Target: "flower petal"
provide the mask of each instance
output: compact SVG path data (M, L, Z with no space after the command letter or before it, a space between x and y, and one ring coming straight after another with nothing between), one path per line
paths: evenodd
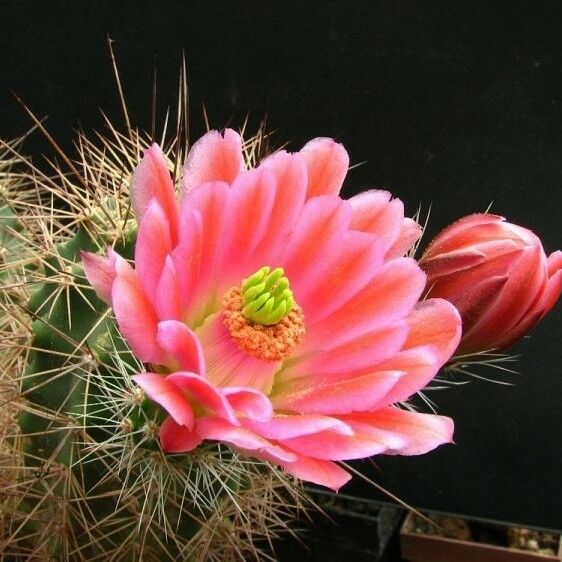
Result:
M145 150L143 158L135 170L132 182L132 188L131 192L133 208L140 224L153 198L157 200L166 217L170 227L170 236L173 242L177 240L177 220L178 209L173 186L165 156L157 144L153 144L150 148Z
M376 369L400 370L406 373L389 392L384 401L386 405L406 400L415 393L423 389L455 351L459 343L461 332L461 322L459 313L450 303L441 299L429 299L419 303L408 319L410 330L402 351L378 365Z
M305 344L305 351L310 352L329 349L373 331L384 327L404 318L414 307L423 290L425 283L425 275L414 260L407 258L397 258L385 263L376 273L365 287L337 310L324 317L319 316L314 319L314 323L307 321L307 338Z
M184 425L178 425L170 415L161 425L159 431L159 437L162 450L169 453L184 453L192 450L202 442L202 437L195 431L190 429Z
M387 259L391 259L404 256L413 246L415 242L419 240L423 233L422 227L414 220L406 217L403 221L398 237L393 244L387 251L386 255Z
M193 300L197 301L203 298L208 307L213 307L215 299L223 297L217 294L217 285L233 275L229 270L219 269L220 264L224 263L225 255L236 218L232 212L232 190L227 183L217 182L203 184L186 194L182 203L181 218L180 246L191 246L192 244L188 237L193 235L200 227L201 231L195 234L199 252L196 258L198 266L197 275L190 280L195 283L190 290ZM181 264L175 260L178 266L178 271L181 271Z
M281 251L300 214L305 201L307 186L307 170L305 162L300 154L290 154L284 151L280 151L266 158L258 167L271 171L275 177L277 189L275 194L274 211L269 219L269 226L267 235L256 249L256 254L261 263L268 263L268 256L277 256Z
M369 283L383 264L384 256L384 250L381 243L373 235L361 232L348 231L341 234L338 243L333 245L328 252L320 256L312 255L305 280L294 284L295 295L305 314L307 325L315 324L320 318L325 318L344 304L349 301Z
M241 173L233 182L231 187L232 195L232 204L229 212L232 219L230 232L224 232L224 248L221 254L222 261L218 264L217 269L221 271L222 283L222 289L226 290L229 286L252 273L269 261L263 262L264 256L256 254L255 250L268 234L271 227L271 219L273 212L277 188L274 174L265 168L260 168Z
M351 475L346 471L334 462L316 459L304 456L298 456L297 460L293 462L279 463L287 472L302 480L330 488L336 492L351 479Z
M502 342L502 347L508 347L519 339L530 330L551 310L558 300L562 292L562 252L558 251L550 255L548 259L548 271L549 277L540 296L530 311L524 316L519 324L512 329L508 335Z
M112 306L121 332L124 337L134 352L142 361L160 364L164 363L166 356L156 341L157 326L158 320L155 310L146 295L135 272L123 258L115 254L115 266L116 276L112 286Z
M195 373L204 377L206 373L204 357L200 342L196 335L185 323L174 320L166 320L158 323L157 332L157 340L160 346L172 356L177 364L174 369Z
M404 348L411 348L419 346L431 345L437 353L439 363L435 367L440 368L450 357L458 346L461 334L461 320L457 309L447 301L440 299L428 299L418 303L408 318L410 329Z
M324 460L347 460L364 458L385 452L387 448L384 442L373 438L372 434L365 432L357 432L350 435L346 435L330 430L326 430L316 433L282 440L282 444L292 450L303 455Z
M445 275L473 267L482 263L486 260L486 255L476 247L469 247L451 251L444 254L439 254L427 259L424 258L424 271L430 276L435 274L441 276Z
M452 442L452 436L454 428L453 421L447 417L430 414L425 414L403 410L393 407L387 407L373 412L356 413L346 416L341 416L342 420L353 425L355 422L372 426L377 431L385 431L401 442L396 448L387 450L385 454L417 455L423 454L432 450L439 445Z
M349 157L347 152L342 145L329 138L317 138L310 141L301 149L300 154L304 159L306 163L308 171L308 187L307 198L325 194L337 195L341 188L349 166Z
M273 412L273 408L269 399L261 392L252 388L247 388L227 387L220 390L226 398L233 409L247 418L251 420L264 421L271 419Z
M173 259L171 255L166 255L161 275L157 285L154 300L154 304L159 318L168 319L180 319L182 316L182 306L179 280L176 271Z
M297 302L300 302L300 291L307 291L309 274L322 266L322 260L329 260L332 248L337 247L348 227L351 216L351 210L346 202L334 196L326 195L313 198L305 203L291 236L287 242L281 265L285 268L285 272L291 283L291 287L296 297Z
M301 359L293 365L286 368L279 373L276 380L285 381L312 374L320 381L349 378L378 370L377 366L396 355L405 343L409 332L409 327L406 321L402 320L330 348L330 342L326 342L327 349L314 353L304 353Z
M547 260L548 264L548 273L549 277L553 277L557 273L562 270L562 251L558 250L549 255Z
M510 277L506 274L492 275L483 279L479 283L475 280L474 284L468 284L462 294L462 301L456 300L455 305L463 320L463 340L465 340L466 333L470 327L478 318L482 316L483 311L489 309L498 298ZM445 294L442 298L449 300L447 297L452 298L452 295ZM438 291L441 293L446 291ZM466 343L470 346L470 342Z
M544 292L541 299L540 306L543 316L551 310L558 300L562 292L562 251L557 251L548 256L548 274L549 278L546 285Z
M274 444L246 429L241 427L236 427L230 424L226 420L210 417L203 417L198 419L197 424L197 431L205 439L215 440L228 443L234 446L257 456L265 455L276 462L291 462L296 460L296 455L285 449Z
M140 222L135 247L135 268L146 293L151 300L155 299L157 285L161 276L166 257L171 252L170 224L162 208L154 197L149 203L144 215Z
M439 352L434 346L428 345L419 345L421 346L403 350L398 353L392 358L377 366L377 369L394 369L401 370L405 374L381 401L381 405L387 405L406 400L415 393L423 389L428 382L432 380L437 373L441 362Z
M372 409L376 408L392 388L403 375L401 371L381 371L375 373L327 383L319 384L317 378L313 375L284 383L275 386L271 398L275 409L306 414L317 414L332 415Z
M547 274L543 261L542 246L527 246L521 252L519 260L515 261L514 266L509 272L508 278L502 289L501 295L487 311L480 310L480 317L475 319L473 324L463 333L463 349L485 349L487 342L494 342L496 347L505 347L504 340L510 338L510 332L521 320L529 310L529 306L542 292ZM473 270L478 270L480 266L476 266Z
M240 423L237 418L228 401L215 386L206 379L196 374L181 371L172 373L166 377L167 381L183 391L186 391L191 399L195 400L199 405L214 412L218 416L225 419L231 424L238 426Z
M382 240L384 245L384 252L388 251L396 241L401 232L404 218L404 205L400 199L391 199L391 195L389 192L380 190L371 190L359 194L349 199L349 202L353 211L353 218L351 224L352 229L374 234Z
M182 317L189 322L193 321L193 317L197 316L198 310L200 285L199 278L203 230L201 213L197 211L192 211L188 213L182 213L180 244L174 248L171 254L177 276Z
M142 373L132 377L132 380L141 387L148 397L159 404L167 411L177 424L182 425L191 430L194 426L194 414L189 402L181 388L175 384L166 377L155 373Z
M503 217L487 213L480 213L463 217L450 225L440 232L437 238L432 241L424 253L423 258L432 258L437 255L469 245L473 245L480 239L486 240L490 238L477 235L477 233L490 235L495 231L498 236L490 236L491 239L498 238L505 238L505 232L502 236L502 223L505 219ZM470 233L465 237L464 232ZM459 243L460 240L466 243Z
M245 420L243 425L256 433L268 439L283 440L300 436L319 433L326 430L330 430L345 435L352 435L353 432L349 426L337 418L326 416L294 415L280 414L276 414L271 420L267 421Z
M244 170L244 161L242 153L242 140L239 134L231 129L225 129L223 134L217 131L210 131L193 144L187 156L183 173L183 191L184 195L204 183L218 181L230 183L234 180L236 176Z
M108 304L111 304L111 290L115 275L115 257L114 252L110 249L107 257L100 256L89 252L82 251L81 256L85 274L88 281L95 291L99 298Z

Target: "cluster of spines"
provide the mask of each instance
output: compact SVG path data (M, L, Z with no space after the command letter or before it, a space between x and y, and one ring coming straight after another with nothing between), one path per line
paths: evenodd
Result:
M158 445L157 430L161 415L149 406L130 376L142 369L120 337L109 309L95 296L84 277L79 258L79 250L103 251L111 245L126 257L132 257L136 233L128 194L131 172L143 147L149 146L149 138L129 128L125 135L109 124L109 133L96 144L83 134L79 136L77 162L64 155L65 172L52 162L53 176L21 157L15 145L5 144L4 162L17 162L18 170L3 174L0 166L0 232L2 296L0 300L0 413L0 552L14 560L61 560L216 560L264 558L269 541L286 528L293 511L302 507L301 490L293 478L266 464L240 456L226 447L210 444L189 455L164 455ZM185 150L179 144L180 133L169 142L163 137L159 142L170 155L169 165L177 183ZM251 165L260 156L266 136L262 131L243 147Z

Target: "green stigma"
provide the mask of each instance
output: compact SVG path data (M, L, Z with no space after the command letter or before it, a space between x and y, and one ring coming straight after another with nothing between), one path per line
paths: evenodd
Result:
M266 325L275 325L291 312L294 302L293 294L289 286L289 281L284 275L284 268L276 268L272 270L270 266L264 266L251 276L242 281L242 295L243 303L242 313L245 318L259 324Z

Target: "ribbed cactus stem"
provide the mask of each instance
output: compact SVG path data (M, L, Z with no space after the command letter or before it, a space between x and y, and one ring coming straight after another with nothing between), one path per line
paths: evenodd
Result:
M165 415L130 378L153 367L137 360L122 338L111 311L87 283L81 263L81 251L104 253L109 245L128 260L134 256L137 228L127 191L132 166L145 139L140 134L133 142L114 131L101 150L84 136L78 144L87 180L76 183L61 169L59 207L67 209L59 215L51 201L53 194L40 192L55 180L29 169L27 191L19 185L4 189L0 153L0 393L5 406L0 411L0 508L5 525L0 527L0 551L13 560L63 561L118 560L145 561L258 559L255 535L270 537L282 529L301 497L293 479L258 462L251 461L221 444L208 443L185 455L166 455L160 449L158 432ZM292 309L292 294L282 269L262 268L247 284L247 311L253 322L276 323Z

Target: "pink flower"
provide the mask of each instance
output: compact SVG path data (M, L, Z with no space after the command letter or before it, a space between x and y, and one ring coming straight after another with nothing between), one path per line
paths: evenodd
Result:
M463 218L446 228L433 240L420 260L420 265L428 275L427 285L429 296L447 299L457 307L463 320L463 334L459 349L461 353L506 348L524 335L536 325L555 304L562 290L562 252L556 251L547 258L539 238L528 229L505 222L505 218L489 214L475 214Z
M329 139L314 139L295 155L282 151L267 158L255 169L245 170L240 136L232 130L208 133L193 145L185 164L181 202L177 203L165 158L157 145L150 147L135 172L132 190L133 205L139 222L134 269L111 249L107 258L84 254L85 273L98 294L112 305L120 330L137 356L145 363L158 366L158 371L135 375L134 381L169 414L159 430L163 451L187 452L206 439L224 442L250 455L276 463L299 478L339 489L351 476L333 461L361 458L380 453L418 455L451 440L453 424L449 418L406 411L395 406L426 385L455 350L460 336L460 318L451 303L437 299L417 302L425 286L425 276L413 259L401 257L419 235L419 225L404 216L402 203L383 191L369 191L344 202L338 195L349 165L345 148Z

